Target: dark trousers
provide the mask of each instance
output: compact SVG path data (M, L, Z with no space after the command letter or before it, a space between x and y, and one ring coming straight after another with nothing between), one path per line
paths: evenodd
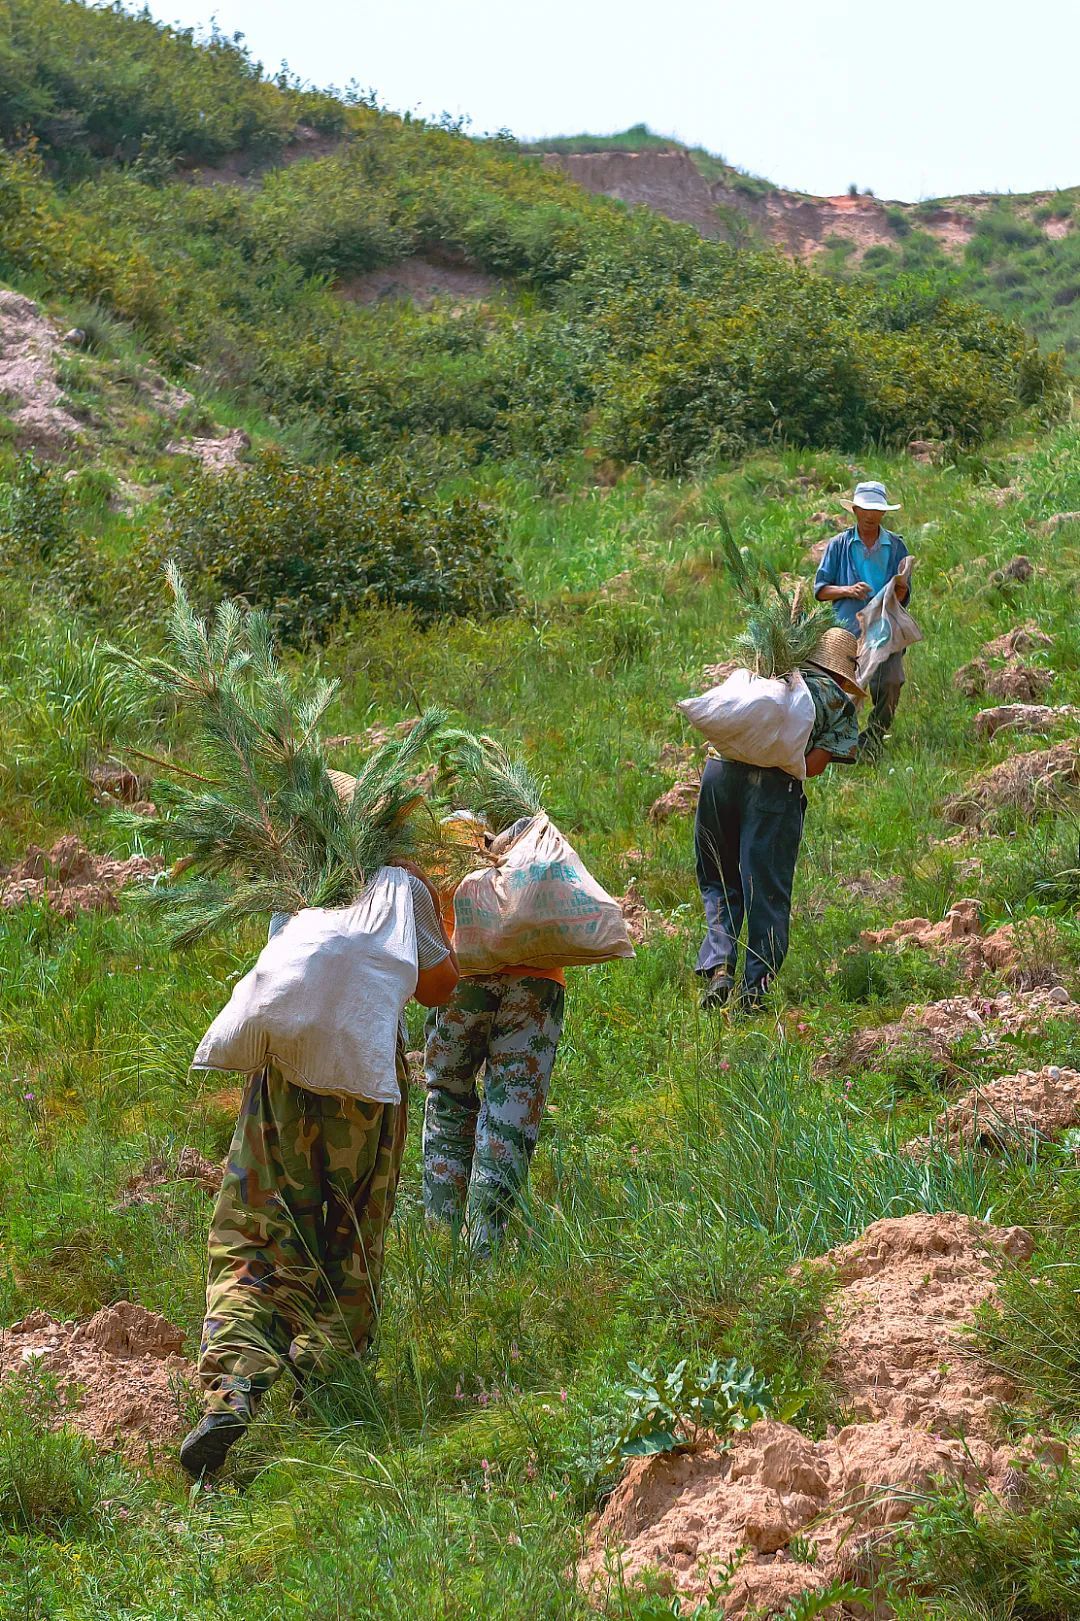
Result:
M885 735L891 727L900 699L902 685L905 680L903 651L891 654L876 670L869 683L869 691L872 707L860 739L860 749L872 752L879 751Z
M705 910L706 934L697 960L697 972L708 974L719 968L736 969L739 934L745 917L747 932L744 984L748 990L763 990L781 966L788 948L792 884L801 839L806 801L801 782L777 769L760 769L728 760L709 759L704 768L695 824L697 879Z

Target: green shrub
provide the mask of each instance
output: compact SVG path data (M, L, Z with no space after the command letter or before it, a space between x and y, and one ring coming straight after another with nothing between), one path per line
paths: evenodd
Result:
M422 624L447 615L483 615L507 610L515 599L498 542L496 517L476 497L458 496L446 500L412 483L397 467L370 468L349 460L315 467L292 465L275 453L258 456L240 472L217 476L206 472L185 485L168 506L162 524L147 539L138 563L139 595L167 557L174 558L202 602L233 595L272 613L281 638L296 643L325 639L342 617L375 602L409 607Z
M63 1538L84 1535L93 1528L102 1501L124 1487L120 1469L113 1461L97 1459L87 1442L64 1424L74 1405L72 1394L61 1389L54 1376L30 1364L25 1371L6 1375L0 1383L0 1526L17 1533L39 1532Z

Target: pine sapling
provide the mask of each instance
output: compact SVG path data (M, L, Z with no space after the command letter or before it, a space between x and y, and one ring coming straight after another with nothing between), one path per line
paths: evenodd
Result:
M198 740L198 759L154 786L155 817L124 817L127 826L178 858L173 877L144 892L145 903L171 918L176 946L185 946L249 917L311 906L341 906L353 901L381 865L416 855L432 840L433 818L420 816L423 796L417 783L424 755L443 728L443 713L430 709L406 736L393 738L369 755L347 797L335 789L318 729L337 692L337 683L320 679L305 684L278 663L268 617L237 602L222 602L209 624L194 613L176 569L167 570L173 602L167 625L165 657L143 657L112 647L108 654L120 667L129 701L149 711L165 702L192 721Z
M732 583L747 607L744 629L733 641L733 650L753 673L767 677L783 677L810 660L825 631L837 623L831 604L805 603L802 583L793 591L787 590L773 567L762 559L752 565L745 550L738 546L722 504L712 504L720 529L720 544Z

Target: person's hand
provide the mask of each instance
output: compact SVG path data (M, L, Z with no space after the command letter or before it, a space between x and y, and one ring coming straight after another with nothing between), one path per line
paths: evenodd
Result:
M871 587L866 582L860 581L848 587L846 593L848 597L861 601L867 601L872 595Z

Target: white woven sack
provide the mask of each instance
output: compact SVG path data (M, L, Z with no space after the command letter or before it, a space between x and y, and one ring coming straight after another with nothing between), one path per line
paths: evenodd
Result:
M923 639L921 630L897 595L896 580L893 576L857 616L861 631L857 659L857 678L859 685L865 687L882 664L892 655Z
M680 701L677 706L723 757L762 768L778 768L800 780L805 778L805 753L815 721L814 701L804 680L797 670L782 678L760 677L746 670L737 670L719 685L700 696Z
M309 908L296 913L268 942L254 967L239 983L199 1044L192 1068L255 1073L272 1060L290 1081L313 1092L358 1097L391 1105L401 1101L395 1061L399 1020L419 978L413 903L408 874L400 868L382 867L357 902L343 909Z
M477 974L524 966L546 969L595 963L635 955L619 904L597 883L563 835L542 814L532 818L494 864L468 874L459 885L454 898L454 944L462 974Z

